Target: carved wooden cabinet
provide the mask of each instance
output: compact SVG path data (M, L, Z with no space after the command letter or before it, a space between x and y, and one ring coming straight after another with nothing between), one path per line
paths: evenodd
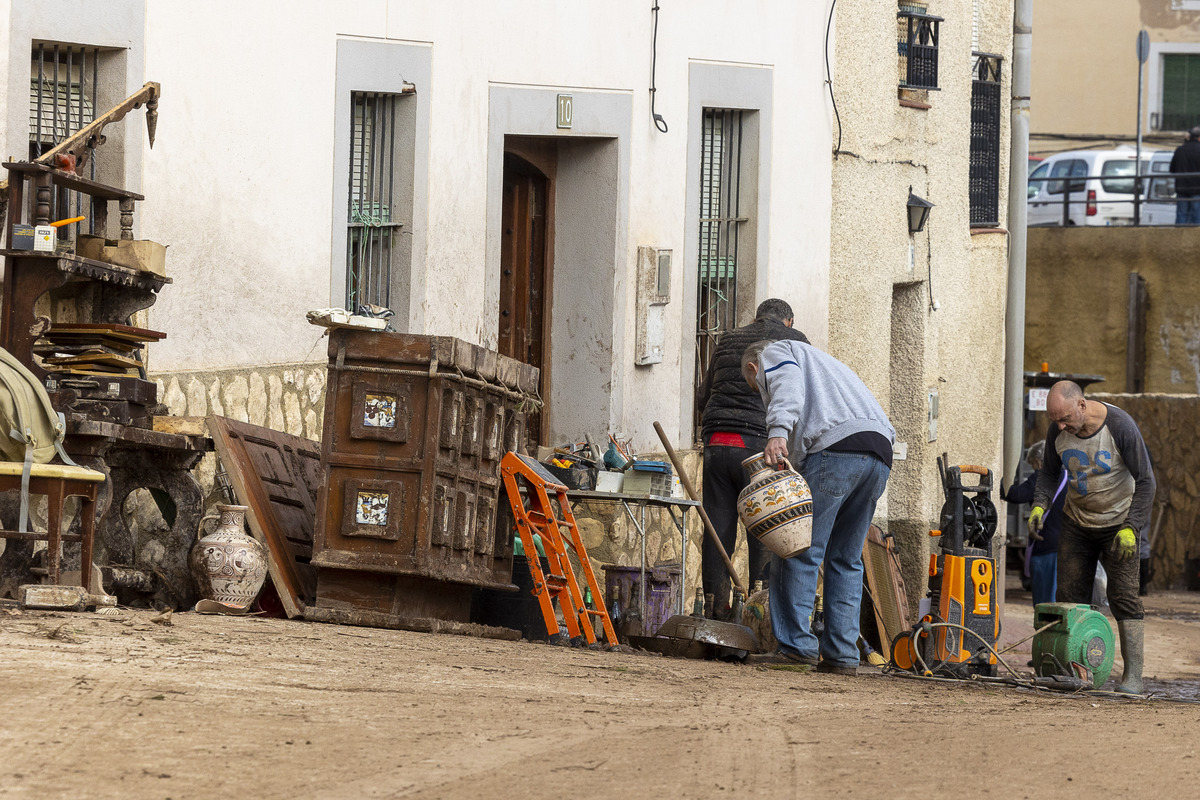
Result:
M352 608L405 618L468 620L472 587L512 588L511 530L497 530L496 518L501 486L499 463L504 454L524 443L528 414L537 408L537 369L459 339L341 329L331 331L322 459L326 477L319 496L313 564L318 566L317 607Z

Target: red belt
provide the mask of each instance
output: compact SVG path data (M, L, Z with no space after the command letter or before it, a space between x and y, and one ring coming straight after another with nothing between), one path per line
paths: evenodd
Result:
M716 432L711 435L708 444L718 446L731 446L743 448L746 446L741 434L721 432Z

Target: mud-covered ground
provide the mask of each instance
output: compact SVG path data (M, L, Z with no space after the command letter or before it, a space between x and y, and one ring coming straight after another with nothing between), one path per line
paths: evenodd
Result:
M920 797L1070 798L1194 796L1200 777L1196 745L1200 708L1197 704L1051 695L1014 688L921 682L864 670L860 678L465 638L263 619L175 614L167 625L152 622L153 611L122 611L119 617L0 609L0 798L230 798L747 797ZM1200 678L1200 595L1159 593L1148 598L1147 672L1158 692L1193 697ZM1009 592L1005 639L1012 641L1032 631L1028 594ZM1011 653L1022 669L1028 658L1028 644Z

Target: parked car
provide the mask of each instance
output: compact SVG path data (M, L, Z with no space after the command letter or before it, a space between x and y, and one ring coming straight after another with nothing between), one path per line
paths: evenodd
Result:
M1028 190L1028 225L1064 225L1064 204L1069 204L1065 218L1065 225L1133 225L1134 209L1134 177L1137 173L1135 148L1124 145L1113 149L1069 151L1048 156L1030 175ZM1168 172L1172 151L1144 148L1142 152L1142 175L1153 171ZM1159 202L1153 212L1155 218L1162 218L1164 206L1170 206L1170 222L1149 222L1146 218L1147 207L1143 207L1143 224L1171 224L1174 220L1174 204ZM1144 195L1149 206L1151 190L1165 191L1169 179L1150 180ZM1169 190L1173 197L1173 184Z

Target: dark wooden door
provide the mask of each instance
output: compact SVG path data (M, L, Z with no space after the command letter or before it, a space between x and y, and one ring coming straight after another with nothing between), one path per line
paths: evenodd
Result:
M546 374L544 346L546 319L548 224L549 179L525 160L506 153L503 183L503 213L499 322L499 350L502 354L536 367L541 371L540 394L545 399ZM530 415L528 429L532 445L541 441L544 414Z

